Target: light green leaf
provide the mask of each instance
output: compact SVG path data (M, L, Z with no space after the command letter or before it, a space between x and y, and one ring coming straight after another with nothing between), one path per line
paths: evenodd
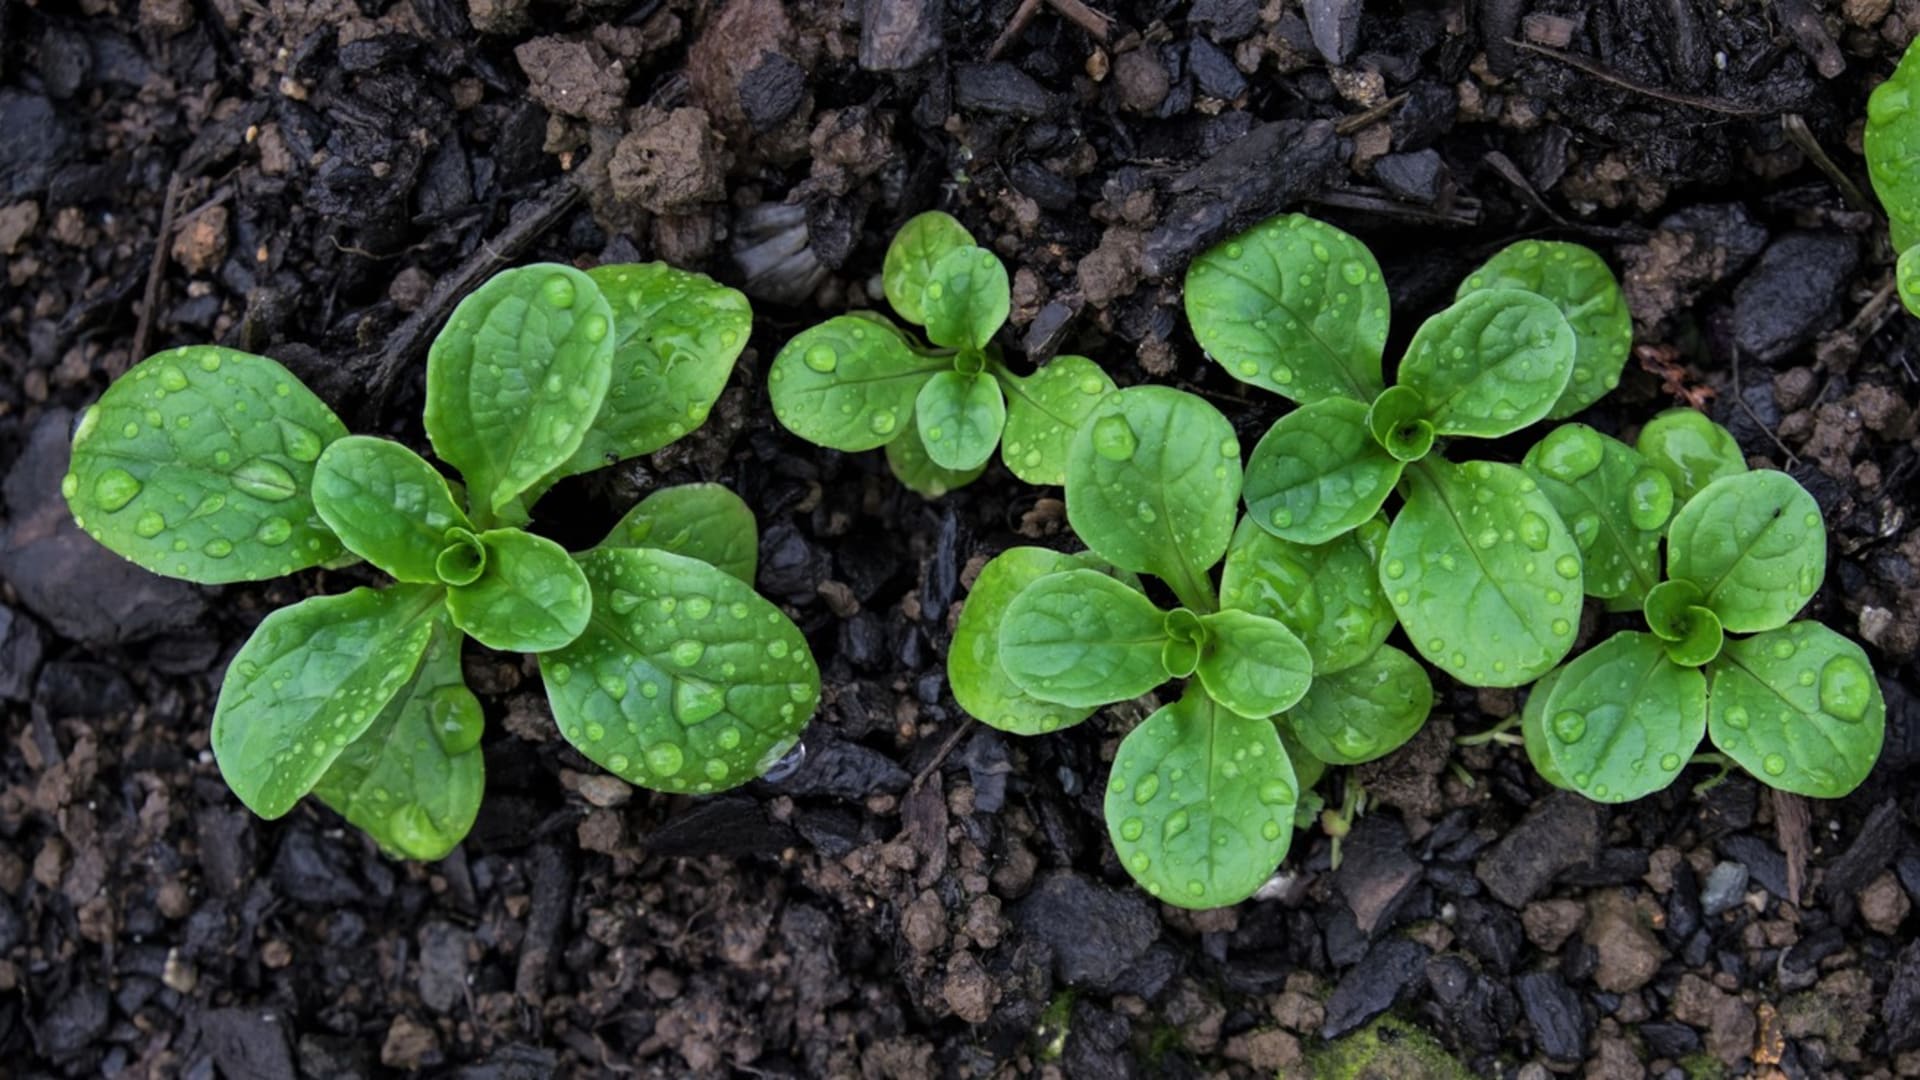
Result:
M1519 289L1491 288L1464 293L1453 305L1431 317L1417 330L1398 371L1399 384L1418 393L1427 405L1427 417L1439 434L1493 438L1512 433L1544 417L1566 389L1577 353L1575 331L1551 300Z
M388 854L425 861L443 859L467 835L477 815L484 788L484 761L479 745L485 722L479 701L464 685L460 660L461 637L443 609L430 616L431 633L424 657L413 675L360 736L345 747L312 790L315 796L375 840Z
M441 606L441 588L398 584L383 590L358 588L342 595L314 597L276 611L263 620L232 660L220 691L212 723L211 746L224 780L245 805L262 818L279 818L312 789L346 747L360 737L413 675L426 648Z
M1069 452L1066 500L1070 526L1089 547L1116 567L1163 578L1185 605L1202 612L1215 608L1208 572L1224 553L1233 531L1241 485L1240 444L1230 424L1214 407L1195 395L1165 387L1141 386L1118 391L1104 398L1076 434Z
M1246 717L1270 718L1293 706L1305 694L1314 677L1311 654L1297 636L1280 621L1242 610L1228 609L1206 615L1200 620L1207 633L1196 671L1207 692L1218 703Z
M82 414L74 436L71 464L61 488L77 524L99 543L152 572L206 584L266 579L338 560L344 549L315 511L311 495L314 464L328 444L347 434L340 420L292 374L270 359L210 345L169 350L135 365Z
M927 337L936 345L974 353L983 352L1010 314L1010 282L1004 264L990 252L980 247L962 247L947 252L934 265L922 295Z
M1903 253L1920 244L1920 112L1914 107L1920 104L1920 48L1908 47L1893 74L1875 89L1869 99L1863 142L1870 180L1890 220L1892 242L1896 251Z
M703 793L735 787L761 775L793 747L820 698L819 673L804 637L788 618L740 580L705 563L656 549L598 549L579 557L595 594L589 628L569 646L539 656L542 675L562 736L594 762L634 784L667 792Z
M1327 764L1354 765L1378 759L1399 748L1421 729L1431 710L1434 694L1425 668L1402 651L1383 645L1358 665L1330 674L1317 674L1305 696L1284 717L1286 725L1311 755Z
M1660 639L1647 633L1620 632L1561 668L1540 713L1542 745L1559 776L1570 782L1571 788L1598 802L1617 803L1639 799L1669 786L1693 756L1707 728L1707 682L1697 669L1674 664Z
M321 456L313 477L313 499L320 516L349 550L400 581L420 583L439 583L436 562L448 545L448 529L472 529L472 524L455 500L446 479L421 457L397 442L362 436L347 436L332 443Z
M957 622L947 657L948 680L955 700L966 712L992 727L1022 735L1044 734L1082 722L1092 711L1092 707L1072 708L1039 699L1021 689L999 660L1000 641L1009 605L1024 588L1049 575L1087 566L1091 560L1035 547L1015 547L1001 553L985 565L974 583Z
M921 388L915 401L915 423L929 460L944 469L957 472L984 466L998 443L1007 418L1006 402L997 379L984 373L968 374L956 371L945 371L934 374Z
M891 472L903 484L926 499L936 499L977 479L986 469L985 463L963 471L944 469L931 460L909 409L906 430L885 447L885 455Z
M1582 565L1575 542L1534 480L1516 467L1481 461L1458 466L1430 457L1404 473L1405 504L1390 528L1380 568L1382 585L1414 645L1426 659L1467 684L1480 687L1520 686L1549 671L1571 648L1580 614Z
M1675 504L1671 482L1635 449L1580 423L1558 426L1528 452L1523 464L1570 530L1582 552L1584 589L1588 595L1638 604L1661 579L1660 542Z
M1249 518L1277 537L1303 544L1323 544L1349 531L1376 515L1399 479L1403 466L1372 437L1367 426L1368 406L1343 398L1329 398L1301 407L1277 420L1257 445L1246 467L1245 494Z
M1723 628L1716 614L1710 609L1699 605L1703 595L1697 585L1685 581L1664 581L1649 592L1644 603L1644 616L1654 636L1661 639L1670 659L1681 666L1697 668L1711 661L1718 655L1724 644Z
M723 570L751 586L755 580L757 565L757 521L752 511L740 497L718 483L690 483L653 491L627 512L611 530L598 547L651 547L698 559Z
M1547 413L1547 419L1562 419L1592 405L1617 385L1632 347L1633 333L1631 317L1615 277L1601 256L1580 244L1528 240L1508 246L1467 277L1459 289L1459 296L1484 289L1519 288L1554 302L1576 334L1575 362L1567 386Z
M1546 705L1553 687L1565 669L1563 665L1544 676L1530 688L1522 714L1522 733L1527 756L1538 774L1551 785L1562 790L1574 790L1570 782L1560 774L1547 748L1545 729Z
M1825 576L1826 534L1818 505L1800 484L1781 471L1762 470L1726 477L1709 484L1684 505L1671 524L1668 545L1668 577L1697 585L1727 631L1746 633L1775 629L1786 624L1811 598Z
M790 340L777 355L768 374L769 393L777 417L789 430L815 444L848 452L873 449L894 441L909 424L917 393L934 372L951 369L951 359L917 355L895 329L872 318L845 314L810 328Z
M1730 640L1720 658L1707 668L1711 679L1709 729L1714 744L1756 778L1773 787L1816 798L1839 798L1853 791L1867 776L1881 752L1885 729L1885 700L1863 649L1819 623L1802 621L1748 638Z
M462 301L429 350L424 424L436 454L465 477L473 512L485 525L575 454L602 405L609 385L615 340L612 310L591 277L560 264L537 264L499 273Z
M503 651L542 652L562 647L580 635L587 625L591 603L586 577L566 551L553 541L511 528L488 531L477 536L485 555L482 573L468 585L450 588L446 603L456 625L487 647Z
M1912 314L1920 315L1920 246L1908 248L1900 253L1896 267L1896 278L1898 291L1904 307Z
M1339 395L1368 404L1383 390L1381 363L1389 323L1389 298L1374 256L1359 240L1337 229L1297 213L1271 219L1209 250L1191 264L1185 280L1185 307L1190 325L1201 346L1234 377L1304 404Z
M887 300L901 317L916 325L926 325L927 318L923 305L924 290L938 261L954 249L974 246L974 238L955 218L941 211L927 211L908 220L896 233L884 257L882 281Z
M1014 684L1032 698L1076 708L1091 708L1140 696L1166 681L1170 675L1161 658L1169 638L1165 614L1140 592L1095 569L1073 569L1039 577L1013 597L1002 618L998 643L998 662Z
M1315 546L1299 545L1270 535L1249 518L1241 520L1225 559L1220 586L1221 607L1251 612L1281 621L1307 646L1318 676L1360 664L1377 650L1396 624L1394 612L1381 588L1376 564L1388 530L1383 520L1377 518L1331 542Z
M1428 407L1421 394L1407 386L1397 385L1388 388L1379 395L1367 409L1365 423L1374 440L1396 460L1409 463L1423 459L1432 449L1436 436L1435 425L1427 418Z
M1744 454L1729 431L1693 409L1677 408L1661 413L1643 427L1636 441L1636 449L1669 478L1678 502L1683 504L1714 480L1749 471Z
M1066 465L1073 434L1101 400L1115 389L1114 383L1097 364L1081 356L1060 355L1031 375L1023 378L999 368L999 375L1007 396L1008 409L1002 447L1003 459L1010 470L1025 483L1037 485L1064 485L1066 476Z
M1155 712L1123 739L1113 764L1104 807L1109 833L1123 867L1156 898L1179 907L1206 908L1230 905L1247 898L1263 885L1285 857L1291 841L1299 790L1294 771L1271 720L1242 717L1212 701L1198 685L1190 685L1182 699Z

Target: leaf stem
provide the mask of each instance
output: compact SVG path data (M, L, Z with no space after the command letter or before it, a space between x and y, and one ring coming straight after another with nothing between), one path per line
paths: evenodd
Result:
M1496 742L1508 745L1521 745L1524 741L1519 737L1508 734L1522 722L1517 714L1508 717L1489 729L1474 734L1455 737L1454 741L1457 746L1466 747Z
M1717 771L1714 775L1694 786L1692 790L1696 797L1702 796L1725 781L1733 766L1733 761L1724 754L1716 752L1706 752L1693 755L1689 761L1688 765L1717 765Z

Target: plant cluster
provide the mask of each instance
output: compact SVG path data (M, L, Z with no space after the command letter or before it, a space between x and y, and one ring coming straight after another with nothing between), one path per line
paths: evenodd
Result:
M1920 316L1920 42L1910 43L1894 73L1871 93L1863 139L1863 147L1873 187L1889 217L1890 239L1897 256L1896 283L1901 300L1909 311Z
M461 474L458 485L399 442L353 435L292 373L267 358L207 345L162 352L129 370L78 420L64 492L77 523L98 542L154 572L207 584L249 581L364 560L396 583L308 599L268 615L232 660L215 708L211 744L223 778L254 813L275 819L310 792L397 856L442 858L472 827L483 789L481 705L462 680L461 644L468 635L491 649L536 653L559 732L588 758L634 784L671 792L710 792L762 774L793 745L819 699L819 674L802 633L752 586L758 544L752 511L719 485L693 484L656 491L630 510L596 548L576 555L525 529L532 504L559 479L663 447L702 423L750 333L750 309L740 293L657 263L580 270L541 264L500 273L461 302L429 350L424 427L437 455Z

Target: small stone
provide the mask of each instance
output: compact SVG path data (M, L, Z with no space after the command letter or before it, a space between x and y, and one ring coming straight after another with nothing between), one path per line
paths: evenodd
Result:
M1895 934L1911 910L1911 903L1895 874L1891 871L1884 871L1857 894L1860 916L1874 932L1890 936Z
M1597 964L1594 974L1594 983L1606 992L1626 994L1645 986L1658 971L1665 953L1636 906L1620 891L1605 891L1590 900L1588 920L1584 936L1586 943L1597 951Z
M1700 900L1703 913L1709 917L1719 915L1743 902L1749 878L1749 871L1743 864L1729 861L1718 863L1709 874L1702 887Z
M901 916L901 932L911 949L917 954L928 954L944 947L947 941L946 913L938 895L931 889L923 890Z
M1536 971L1518 977L1514 984L1524 1015L1535 1033L1540 1051L1554 1061L1577 1062L1585 1058L1587 1022L1579 997L1555 971Z
M1746 1059L1752 1051L1757 1031L1757 1022L1753 1009L1744 1002L1695 974L1689 973L1682 976L1672 998L1671 1007L1674 1018L1706 1031L1706 1049L1731 1068Z
M1150 115L1158 109L1170 90L1172 80L1152 47L1145 47L1120 54L1114 61L1113 71L1115 90L1122 107L1137 114Z
M1223 1055L1230 1060L1242 1062L1264 1075L1270 1075L1299 1066L1303 1059L1303 1050L1299 1039L1291 1033L1273 1028L1265 1028L1231 1037L1222 1049Z
M1521 908L1540 894L1560 871L1591 861L1598 852L1601 831L1599 813L1595 804L1572 792L1558 792L1537 804L1522 822L1480 857L1475 870L1494 897L1514 908Z
M380 1062L390 1068L417 1070L427 1065L438 1063L442 1057L438 1036L432 1028L421 1024L404 1013L393 1019L381 1050Z
M631 130L618 142L609 165L608 177L613 196L655 214L676 214L689 212L724 195L726 159L723 147L704 110L689 107L667 111L649 107L635 111Z
M1429 949L1407 938L1391 937L1379 942L1356 964L1346 972L1327 1001L1325 1020L1319 1033L1322 1039L1334 1039L1355 1030L1393 1006L1404 992L1415 986L1423 978Z
M139 0L139 20L142 26L165 36L172 36L185 31L194 24L195 13L190 0Z
M577 782L577 789L582 798L592 806L600 808L611 808L623 805L632 798L633 788L618 777L603 773L581 775Z
M969 1024L983 1024L991 1017L993 1006L999 1001L999 989L972 952L960 952L955 954L949 962L941 997L956 1016Z
M1114 985L1159 937L1160 918L1139 890L1115 891L1074 872L1054 872L1043 877L1030 894L1015 907L1014 917L1025 933L1048 945L1053 951L1055 974L1063 983L1100 992Z
M225 258L228 248L229 214L224 204L214 204L189 217L179 227L173 239L171 250L174 261L189 273L196 276L205 275L218 267Z
M1557 953L1568 937L1580 928L1586 917L1586 909L1576 901L1564 899L1550 899L1529 904L1521 911L1521 917L1528 939L1538 948L1547 953Z

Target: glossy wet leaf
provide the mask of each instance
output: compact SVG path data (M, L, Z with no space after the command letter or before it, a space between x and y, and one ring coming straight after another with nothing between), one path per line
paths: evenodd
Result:
M1634 448L1581 424L1566 424L1555 429L1528 451L1523 464L1567 526L1582 551L1584 592L1597 598L1621 598L1636 605L1661 580L1660 541L1676 503L1668 476L1654 467ZM1534 531L1544 526L1529 522Z
M445 478L420 456L395 441L349 435L332 443L321 456L313 477L314 504L324 522L352 552L402 582L437 583L436 562L448 544L448 529L473 527L460 508Z
M1389 298L1374 256L1359 240L1333 227L1296 213L1275 218L1216 246L1193 261L1185 278L1185 309L1195 337L1210 356L1236 378L1305 404L1337 395L1368 404L1384 389L1381 366L1389 319Z
M711 483L691 483L655 490L628 511L608 534L599 547L651 547L705 561L752 586L756 575L758 535L756 517L743 500L724 486Z
M1577 336L1574 363L1567 385L1546 415L1549 419L1565 418L1593 404L1617 385L1632 347L1633 331L1630 313L1612 271L1597 253L1579 244L1527 240L1508 246L1468 276L1459 288L1459 296L1485 289L1511 288L1529 291L1555 303Z
M1367 428L1367 406L1344 398L1329 398L1298 408L1279 419L1258 442L1247 464L1244 489L1249 518L1277 537L1305 544L1322 544L1347 532L1376 515L1398 481L1403 465L1376 441Z
M1014 547L987 562L970 590L956 626L947 656L947 676L955 700L966 712L992 727L1022 735L1043 734L1076 724L1091 714L1092 707L1068 707L1037 698L1023 690L1002 665L998 654L1008 606L1023 589L1047 575L1085 567L1089 560L1038 547Z
M156 354L124 373L80 418L62 491L78 525L99 543L152 572L206 584L265 579L338 560L344 549L313 508L313 467L327 445L347 434L342 422L290 372L268 358L211 346L193 346Z
M313 597L267 615L233 658L220 690L212 724L211 745L222 776L241 801L259 817L274 819L284 814L315 785L347 746L360 737L413 675L426 648L441 606L441 588L398 584L382 590L358 588L341 595Z
M610 382L615 341L612 309L590 276L560 264L538 264L498 273L461 301L429 350L424 420L436 456L459 470L467 485L472 510L485 524L573 457L601 408Z
M910 422L917 393L934 372L952 369L950 359L917 355L897 330L868 317L847 314L830 319L795 336L778 353L768 374L768 390L778 420L792 432L818 445L849 452L873 449L897 439Z
M1193 909L1226 906L1247 898L1267 881L1285 856L1292 838L1299 786L1274 724L1266 718L1245 718L1212 701L1196 684L1178 701L1156 711L1124 738L1114 759L1104 805L1107 828L1122 865L1149 893L1170 904Z
M882 277L883 288L889 303L901 317L916 325L926 325L927 319L923 305L923 294L934 267L943 256L955 249L974 246L974 238L955 218L941 211L927 211L908 220L895 234L884 256Z
M1570 782L1561 775L1548 750L1544 728L1547 702L1558 679L1564 670L1564 666L1546 674L1530 688L1522 714L1522 733L1525 751L1536 772L1552 786L1565 790L1574 790Z
M1402 651L1385 644L1359 664L1330 674L1317 674L1304 697L1286 713L1283 721L1302 745L1316 760L1335 765L1355 765L1380 758L1400 747L1422 728L1431 710L1434 694L1425 668Z
M655 549L603 548L579 556L594 593L589 627L569 646L539 656L542 677L562 736L594 762L630 782L662 792L703 793L734 787L760 776L792 749L819 700L819 673L803 635L782 612L739 579L698 560Z
M1687 581L1665 581L1649 592L1644 605L1644 616L1653 635L1664 642L1669 658L1681 666L1698 667L1712 661L1724 645L1723 627L1717 615L1710 609L1700 605L1703 598L1699 587Z
M1669 786L1691 759L1707 729L1707 682L1697 669L1678 665L1669 659L1664 643L1652 634L1623 631L1582 654L1560 669L1539 713L1541 744L1561 778L1591 800L1612 803L1633 801Z
M1314 677L1311 655L1298 637L1280 621L1236 608L1205 615L1202 622L1208 634L1195 671L1206 690L1217 702L1246 717L1269 718L1288 709L1305 694Z
M962 247L946 252L933 266L922 296L927 338L936 345L976 353L984 350L1000 327L1006 322L1010 311L1010 281L1004 264L990 252L980 247Z
M1730 432L1704 415L1691 409L1679 408L1662 412L1643 427L1636 441L1636 449L1669 478L1679 503L1683 504L1713 480L1748 472L1744 454Z
M935 373L920 389L915 401L915 423L930 462L953 472L982 467L990 458L1004 428L1007 416L1006 402L997 379L984 373L968 374L952 370Z
M1817 798L1838 798L1851 792L1866 778L1881 750L1885 732L1886 703L1863 649L1819 623L1802 621L1752 637L1729 640L1719 659L1707 668L1711 680L1709 730L1715 745L1756 778L1773 787Z
M1059 355L1029 377L1001 375L1007 401L1007 416L1002 441L1002 456L1008 468L1025 483L1037 485L1064 485L1069 448L1075 431L1101 400L1115 389L1112 379L1095 363L1081 356Z
M1390 529L1380 565L1381 584L1416 649L1429 661L1471 686L1522 686L1550 670L1570 650L1580 615L1582 565L1575 542L1534 480L1516 466L1474 461L1458 466L1431 457L1406 471L1403 486L1406 502ZM1532 525L1529 513L1546 527Z
M461 636L443 610L430 617L432 632L424 656L413 675L359 737L346 746L314 787L314 795L376 841L384 851L405 858L429 861L445 857L470 832L484 790L484 761L478 744L485 724L480 703L464 684L460 660Z
M1427 320L1416 333L1399 368L1398 383L1418 393L1427 405L1427 418L1439 434L1492 438L1512 433L1544 417L1564 391L1573 368L1576 349L1575 333L1552 300L1517 289L1491 288L1464 293L1454 304Z
M1106 396L1076 434L1069 453L1066 498L1068 518L1073 530L1089 547L1114 566L1163 578L1187 606L1204 611L1213 608L1209 570L1223 556L1233 531L1241 485L1240 444L1231 426L1218 410L1195 395L1163 387L1141 385Z
M1826 536L1819 507L1810 494L1789 475L1773 470L1760 470L1715 480L1686 503L1671 523L1668 544L1668 577L1695 583L1726 629L1740 634L1782 627L1809 601L1825 576Z
M555 542L510 527L482 533L477 537L486 552L485 567L476 581L448 590L447 605L456 625L487 647L503 651L540 652L558 648L577 638L587 625L591 604L587 580L571 556Z
M1909 46L1892 75L1875 88L1868 101L1863 146L1871 182L1889 218L1894 249L1901 254L1920 244L1920 50Z
M1073 569L1040 577L1024 588L1008 603L999 629L998 662L1016 686L1034 698L1076 708L1090 708L1136 697L1157 687L1170 677L1161 655L1168 638L1164 613L1142 593L1095 569Z
M1307 646L1317 676L1357 665L1375 652L1396 624L1395 614L1380 586L1377 564L1387 525L1377 518L1331 542L1313 547L1274 538L1248 517L1238 525L1225 559L1220 584L1221 607L1251 612L1281 621Z
M1423 459L1431 450L1436 438L1436 430L1428 415L1428 405L1418 392L1406 386L1397 385L1386 389L1367 409L1365 423L1374 440L1396 460L1409 463Z
M985 463L963 471L944 469L930 459L909 409L907 430L885 446L885 456L891 472L905 486L927 499L936 499L977 479L986 469Z
M1920 315L1920 246L1908 248L1899 255L1896 268L1896 281L1899 295L1904 306L1910 314Z

